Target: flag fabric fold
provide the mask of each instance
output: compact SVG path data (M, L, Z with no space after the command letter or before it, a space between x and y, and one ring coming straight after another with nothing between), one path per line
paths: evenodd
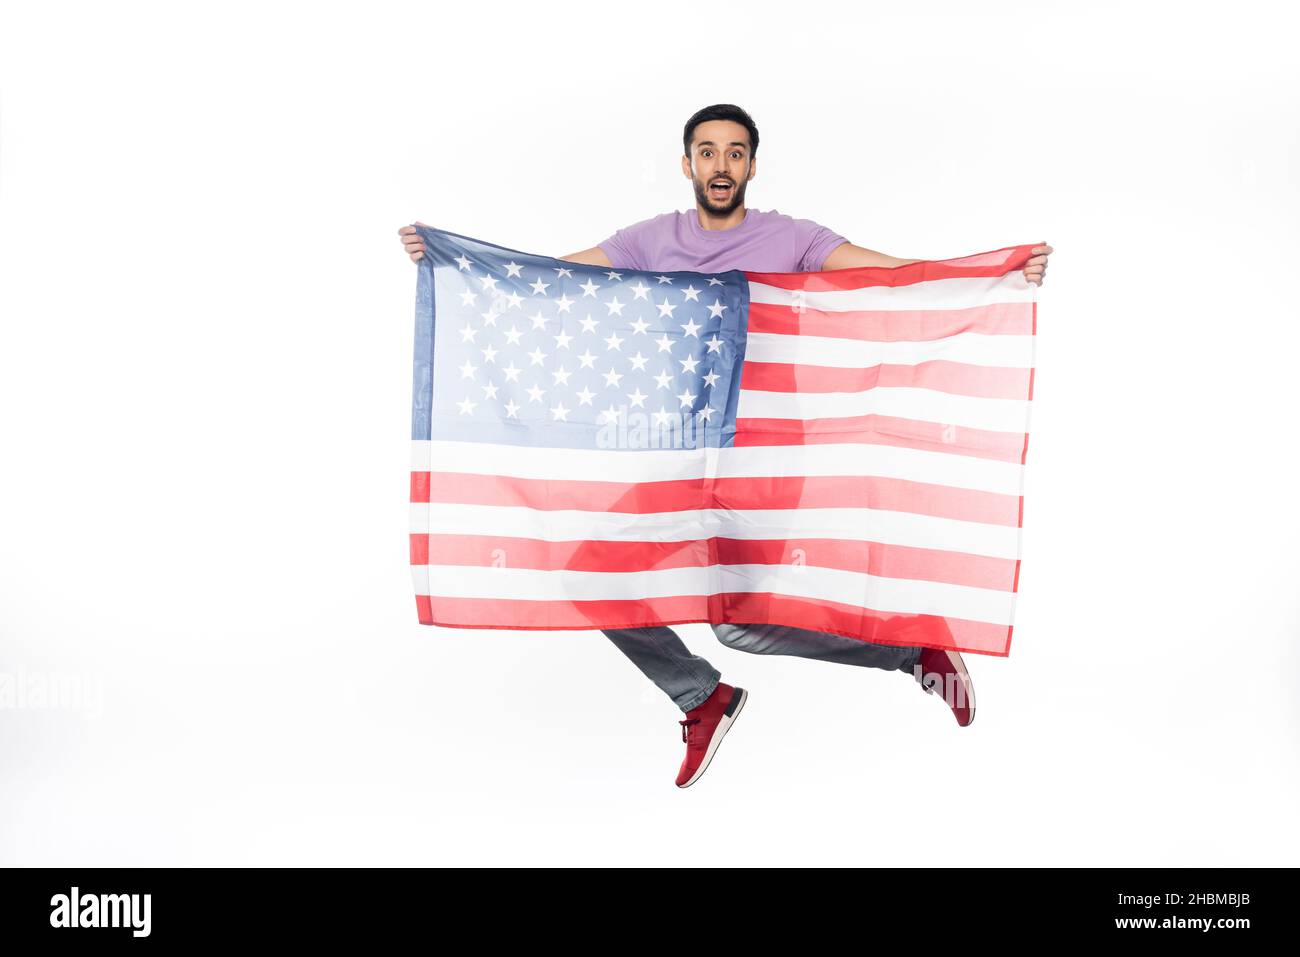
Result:
M777 623L888 644L917 645L996 655L1009 654L1019 573L1023 480L1033 379L1037 289L1021 273L1035 243L893 268L858 268L811 273L653 272L587 266L514 250L436 228L416 226L428 251L418 262L412 412L410 560L419 622L447 627L539 630L642 627L693 622Z

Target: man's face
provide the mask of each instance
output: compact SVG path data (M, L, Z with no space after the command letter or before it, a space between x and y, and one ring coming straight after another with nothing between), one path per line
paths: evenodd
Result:
M711 214L725 216L743 204L747 182L756 173L755 164L751 156L748 132L741 124L728 120L715 120L699 124L692 133L691 156L682 157L683 173L692 180L697 203Z

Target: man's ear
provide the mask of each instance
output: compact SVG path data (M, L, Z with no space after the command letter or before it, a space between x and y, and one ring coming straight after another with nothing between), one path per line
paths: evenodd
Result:
M687 179L693 179L690 160L689 156L684 154L681 161L684 175Z
M750 171L746 181L747 182L753 178L756 174L756 157L751 157L750 164Z

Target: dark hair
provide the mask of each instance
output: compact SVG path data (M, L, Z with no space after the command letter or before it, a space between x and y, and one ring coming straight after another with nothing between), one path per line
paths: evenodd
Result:
M686 156L691 156L691 143L693 132L699 124L713 120L729 120L744 126L748 132L750 143L750 157L753 158L756 154L759 142L759 133L751 116L744 109L732 104L716 104L697 111L685 124L683 136L684 152Z

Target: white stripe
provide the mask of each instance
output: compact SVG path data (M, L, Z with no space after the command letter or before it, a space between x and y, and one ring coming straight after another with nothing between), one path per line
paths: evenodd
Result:
M823 600L890 613L938 615L998 624L1010 624L1013 593L937 582L879 577L859 572L794 565L722 565L703 573L694 567L632 572L557 571L495 567L432 565L427 570L434 597L485 599L517 599L547 601L582 601L657 598L727 592L771 593L816 600Z
M695 479L710 475L721 477L813 476L877 476L1020 496L1023 468L1019 462L1006 462L943 452L870 444L826 444L822 445L733 447L703 450L630 451L524 447L482 443L413 440L411 470L428 472L435 461L437 471L500 475L524 479L591 480L632 483Z
M926 361L941 360L974 365L1028 369L1032 362L1034 336L961 333L935 340L876 341L768 333L750 333L747 337L745 362L803 364L839 368L867 368L882 364L899 365L915 365Z
M1035 286L1026 281L1022 270L1016 270L999 277L970 277L938 279L896 287L874 286L856 289L819 291L791 290L753 281L749 283L750 302L803 308L829 312L858 311L906 311L964 309L995 303L1034 302Z
M543 511L520 506L507 506L417 503L410 506L410 532L419 533L521 537L547 541L640 541L663 542L692 541L717 537L751 540L822 538L908 546L1009 559L1018 558L1018 527L999 525L879 509L853 508L759 509L718 509L647 513L625 513L567 510Z
M974 397L950 394L929 389L904 387L877 387L858 392L814 393L771 392L750 390L741 390L737 418L813 419L846 417L873 414L981 429L1017 433L1025 422L1027 401Z

